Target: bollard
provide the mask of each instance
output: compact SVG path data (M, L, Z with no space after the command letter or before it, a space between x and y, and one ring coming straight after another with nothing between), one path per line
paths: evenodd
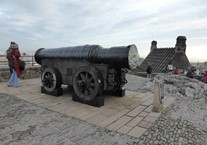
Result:
M163 110L163 106L164 92L164 82L162 81L156 81L155 83L154 92L153 107L152 111L155 112L161 112Z

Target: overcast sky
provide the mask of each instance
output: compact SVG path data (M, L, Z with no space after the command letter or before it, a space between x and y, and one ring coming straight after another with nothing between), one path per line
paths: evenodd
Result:
M158 41L157 47L174 47L175 45L177 36L187 36L187 46L186 53L190 61L198 62L207 61L207 0L40 0L0 0L0 51L3 52L8 48L10 41L14 41L19 44L21 52L34 52L39 48L54 48L68 46L74 46L88 44L98 44L105 48L116 46L123 46L131 44L136 44L140 57L146 57L150 50L151 41L154 40Z

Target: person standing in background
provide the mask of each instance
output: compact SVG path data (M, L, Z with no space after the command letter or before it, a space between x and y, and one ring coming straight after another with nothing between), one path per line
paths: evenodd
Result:
M179 74L179 69L177 68L174 69L174 74Z
M21 55L19 49L19 47L17 43L13 42L11 46L10 46L12 50L11 52L11 56L12 64L13 68L12 73L9 80L8 85L10 87L19 87L20 85L20 78L22 74L22 72L20 68L20 64L19 63Z
M207 83L207 69L205 73L203 76L203 82L206 83Z
M147 77L150 78L151 78L152 68L150 64L148 64L148 66L146 70L147 73Z
M10 72L10 78L13 71L13 67L11 55L12 50L13 46L15 43L16 42L12 42L11 41L10 46L6 51L6 57L8 61L8 64Z
M189 68L187 73L186 76L190 78L194 78L194 72L192 68Z

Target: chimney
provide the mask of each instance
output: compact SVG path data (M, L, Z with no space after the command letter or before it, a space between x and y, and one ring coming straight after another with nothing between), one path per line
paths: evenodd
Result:
M175 51L176 53L183 52L185 53L186 51L186 40L187 40L185 36L179 36L178 35L177 40L175 47Z
M151 52L155 49L157 49L157 41L153 40L151 43L151 48L150 52Z

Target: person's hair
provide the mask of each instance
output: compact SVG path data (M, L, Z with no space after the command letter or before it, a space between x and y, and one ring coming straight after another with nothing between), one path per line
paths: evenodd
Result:
M11 41L10 44L15 44L15 42Z

